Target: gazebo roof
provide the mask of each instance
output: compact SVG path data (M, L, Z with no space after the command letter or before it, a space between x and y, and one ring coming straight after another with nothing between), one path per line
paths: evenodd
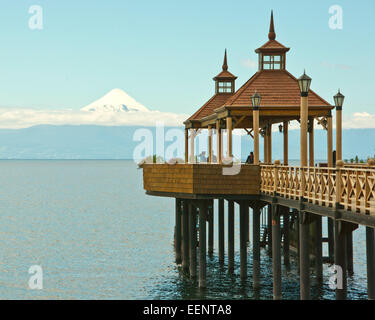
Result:
M225 106L251 106L251 96L257 91L262 97L260 106L271 106L300 107L300 90L298 84L298 80L286 70L263 70L256 73L232 96L225 102ZM330 107L331 105L325 100L315 93L314 91L310 90L308 98L309 106L325 106Z
M231 93L217 93L212 97L197 111L187 120L198 120L203 118L212 114L214 114L214 110L224 105L229 98L234 95Z
M294 108L300 108L300 98L301 96L297 78L287 71L284 64L281 69L267 69L261 68L239 89L233 93L217 93L210 99L184 123L187 125L193 120L198 121L211 116L215 117L216 109L235 107L248 107L252 106L251 97L256 91L262 96L260 107ZM285 56L285 53L290 50L276 40L276 34L274 29L273 12L272 12L269 32L268 36L269 40L262 46L254 51L262 56L259 62L263 61L263 55L281 55ZM331 110L333 106L310 89L308 99L309 106L323 108L325 113ZM228 71L226 51L225 52L224 62L222 72L214 78L215 81L220 80L230 80L234 81L237 78Z

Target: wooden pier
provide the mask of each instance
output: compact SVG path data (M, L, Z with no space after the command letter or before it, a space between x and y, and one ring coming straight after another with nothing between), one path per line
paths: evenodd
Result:
M225 236L227 236L228 271L233 273L235 251L234 234L235 204L239 205L240 277L245 280L249 274L247 250L250 241L253 254L252 272L253 288L259 289L261 281L260 267L261 232L267 232L267 247L272 258L273 294L274 299L282 299L282 280L281 265L289 266L290 245L295 238L299 269L300 299L310 299L310 280L312 267L319 283L323 282L323 262L333 263L337 272L336 299L347 299L347 275L353 273L353 231L360 225L366 226L366 242L368 289L368 299L375 299L375 162L371 161L361 166L345 166L342 160L341 128L343 96L340 92L334 97L335 107L310 90L311 79L304 73L298 80L285 69L287 48L275 40L274 22L272 14L268 42L256 50L259 55L259 71L246 82L239 90L235 91L235 76L228 71L226 51L222 71L215 78L215 95L185 122L185 164L142 163L144 187L148 195L155 196L172 197L176 199L175 213L176 217L175 238L176 261L195 279L198 265L199 288L206 288L206 256L213 253L214 219L218 219L218 244L219 264L225 264ZM235 162L232 153L232 129L244 129L254 139L252 164ZM288 166L288 125L291 120L299 120L301 133L301 166ZM314 167L314 122L327 131L327 161L324 167ZM208 129L208 163L195 163L193 132L198 129ZM279 131L284 135L284 149L282 161L272 161L272 125L279 123ZM332 111L336 108L336 160L333 155ZM222 131L227 130L227 154L224 158ZM327 219L328 237L322 237L322 218ZM264 141L263 163L260 162L259 140L262 136ZM329 257L322 258L322 247L325 241L328 245ZM212 147L215 132L218 154L215 162ZM251 211L252 217L252 239L249 239L249 215ZM264 222L260 213L267 207L268 216ZM216 218L213 203L218 200L218 210ZM226 233L224 219L226 213L228 224ZM294 235L291 230L298 230Z

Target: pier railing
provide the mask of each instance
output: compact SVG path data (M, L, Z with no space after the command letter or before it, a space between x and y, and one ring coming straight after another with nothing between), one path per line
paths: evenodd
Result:
M355 212L375 215L375 170L364 168L348 168L344 167L330 168L308 167L297 167L274 165L261 165L261 192L268 194L276 194L288 198L297 200L303 198L310 203L332 207L338 203L346 209Z

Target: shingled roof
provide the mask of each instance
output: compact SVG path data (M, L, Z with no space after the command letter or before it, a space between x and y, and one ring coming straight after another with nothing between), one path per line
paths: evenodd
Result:
M231 93L217 93L212 97L196 112L187 120L198 120L210 115L214 113L214 110L226 104L227 100L234 95Z
M248 106L252 105L251 100L251 96L257 91L262 97L260 106L282 106L289 107L291 106L300 107L300 92L297 79L286 70L263 70L256 73L233 95L225 102L225 105L230 106L239 106L241 105ZM309 93L309 106L331 106L329 103L315 93L314 91L310 90Z

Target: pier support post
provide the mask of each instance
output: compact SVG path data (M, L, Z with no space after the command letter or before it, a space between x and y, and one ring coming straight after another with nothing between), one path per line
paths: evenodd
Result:
M189 206L189 212L190 218L189 216L190 230L189 238L190 242L190 276L193 280L194 279L196 278L196 274L197 260L196 261L197 237L196 222L197 212L196 207L191 203Z
M208 207L207 203L208 202L203 200L200 204L199 211L199 287L202 288L206 288L206 227L207 207Z
M268 239L268 251L269 255L272 255L272 205L268 205L267 208L267 221Z
M301 211L299 215L299 220L300 242L300 300L309 300L310 298L310 254L309 250L310 246L309 237L309 213Z
M334 224L332 219L328 217L327 218L328 237L328 245L329 261L330 263L334 263Z
M183 231L183 256L182 265L183 269L188 270L189 268L189 239L188 235L189 231L189 211L188 206L189 208L188 201L183 199L182 223Z
M287 267L291 266L290 265L290 259L289 255L290 253L289 249L290 251L289 245L290 247L290 237L289 230L290 228L289 223L290 225L289 209L288 207L284 207L283 212L283 228L284 238L283 247L284 265Z
M346 255L347 259L347 271L349 275L353 275L354 274L353 255L353 232L348 232L347 235L346 243L347 249Z
M282 296L281 279L281 241L280 220L280 216L277 204L272 204L272 258L273 280L273 300L281 300Z
M253 208L253 288L255 289L259 289L260 287L260 209L259 204L256 204Z
M214 248L214 200L211 200L210 203L211 209L210 207L208 218L208 252L211 256L213 254Z
M248 203L245 201L241 201L240 204L240 275L241 279L246 279L247 277L247 255L246 236L246 215L248 215L249 210Z
M224 235L224 199L219 199L218 201L219 206L218 213L218 230L219 250L219 263L223 264L224 262L224 244L225 246L224 240L225 242Z
M367 271L367 275L368 295L368 299L371 300L375 300L375 234L374 229L370 227L366 227L366 249Z
M316 279L319 284L321 284L323 280L323 272L322 241L322 217L318 215L317 214L314 218L314 238L315 260L315 271Z
M334 256L336 276L337 281L336 288L336 300L346 300L347 290L347 279L346 256L346 235L344 230L345 222L336 220L334 223L334 237L335 241L334 250Z
M177 264L181 264L182 260L181 251L181 200L176 198L175 201L175 218L176 222L175 235L175 244L176 262Z
M235 247L234 240L234 201L230 200L228 202L228 271L233 273L234 269L234 251Z

